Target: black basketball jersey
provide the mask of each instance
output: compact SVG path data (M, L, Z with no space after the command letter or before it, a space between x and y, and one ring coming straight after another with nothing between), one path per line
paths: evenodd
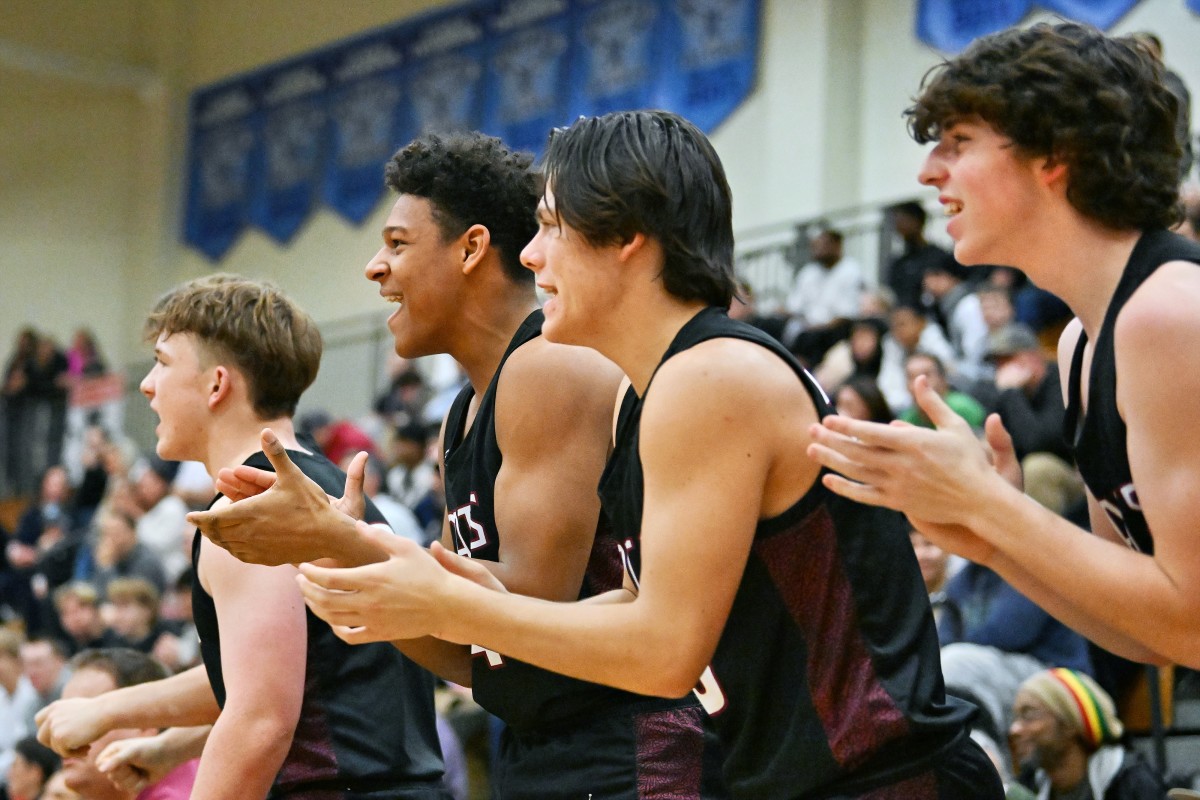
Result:
M433 698L434 677L386 642L352 646L337 638L329 626L306 608L307 636L307 661L302 707L292 744L272 788L269 798L396 798L449 800L441 784L443 765L436 725ZM221 665L220 630L213 600L197 579L193 584L193 613L204 664L218 704L223 708L226 696ZM302 472L332 495L341 495L346 475L323 456L288 450L288 454ZM274 469L261 451L243 463L265 470ZM368 499L366 521L385 522L383 517ZM193 568L198 567L201 535L197 530L193 543Z
M1067 409L1064 421L1064 434L1086 485L1130 547L1146 554L1154 553L1153 539L1138 500L1129 465L1126 426L1118 411L1116 390L1117 374L1114 340L1117 318L1128 299L1159 266L1170 261L1188 261L1200 264L1200 246L1166 230L1152 230L1144 233L1135 246L1107 309L1092 352L1086 409L1080 397L1084 350L1088 340L1086 333L1081 333L1074 352L1069 376Z
M498 562L502 532L497 529L494 514L495 483L503 460L496 433L496 390L505 364L513 352L542 333L543 313L537 309L523 323L514 336L480 402L470 429L466 428L469 407L475 391L469 384L460 391L448 413L445 434L445 484L447 515L456 548L464 556ZM628 702L646 703L647 697L560 675L494 652L473 648L472 689L475 701L519 732L572 724L598 713L608 713ZM623 572L620 550L601 514L579 597L583 598L621 587Z
M818 480L789 510L757 525L749 558L710 668L701 678L701 702L710 713L726 754L725 774L734 798L762 800L856 794L927 769L962 736L974 709L944 696L937 636L926 593L902 516L851 502L825 489ZM639 427L643 401L630 389L619 412L616 446L601 481L601 498L635 576L640 568L639 544L645 485L639 454ZM778 342L753 327L729 319L723 310L709 307L681 328L662 361L706 340L721 337L744 339L770 349L793 368L822 416L832 413L829 401L814 380Z

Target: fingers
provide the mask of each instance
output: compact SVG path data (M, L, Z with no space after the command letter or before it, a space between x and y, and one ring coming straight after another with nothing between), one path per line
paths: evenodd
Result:
M428 550L438 564L451 573L459 576L485 587L500 591L507 591L500 580L493 575L489 569L472 559L460 555L447 549L438 542L433 542Z
M965 421L952 409L945 402L941 397L929 384L928 378L922 375L916 378L914 385L914 399L929 419L938 429L949 428L959 428L966 425Z
M889 501L886 495L878 488L849 480L839 475L828 473L821 478L824 486L837 494L854 501L869 505L879 506L895 510L900 510L897 505Z
M215 484L216 490L234 502L258 495L275 484L277 476L272 472L244 465L240 465L234 469L224 468L219 471Z
M356 531L365 539L389 556L398 556L411 555L422 550L417 544L403 537L397 535L388 528L373 524L369 524L359 519L356 523Z
M260 440L263 452L271 463L280 478L303 476L299 469L290 458L281 442L270 428L265 428L261 433Z
M836 472L858 483L875 483L886 476L878 470L873 469L845 455L840 451L820 443L814 442L807 447L806 454L813 460L827 468ZM853 445L842 445L847 448Z
M992 412L985 421L985 440L992 451L998 458L1004 455L1012 455L1015 459L1015 449L1012 438L1004 426L999 414Z

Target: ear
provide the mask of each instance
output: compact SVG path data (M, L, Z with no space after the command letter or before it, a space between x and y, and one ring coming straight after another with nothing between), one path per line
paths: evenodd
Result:
M1044 186L1060 188L1064 194L1068 183L1068 168L1065 162L1051 155L1042 159L1038 170Z
M620 261L626 262L648 247L648 240L644 233L636 232L629 241L620 246L618 257Z
M218 365L212 369L212 382L208 399L209 408L214 409L232 394L234 376L228 368L222 365Z
M465 275L469 275L483 260L490 250L490 232L487 227L480 224L475 224L468 228L461 238L463 264L462 268Z

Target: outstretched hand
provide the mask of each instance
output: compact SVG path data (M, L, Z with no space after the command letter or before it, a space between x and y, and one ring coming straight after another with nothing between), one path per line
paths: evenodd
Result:
M334 501L295 465L271 429L264 429L261 435L262 450L275 469L275 474L243 466L218 474L218 488L236 501L222 507L188 514L187 521L197 526L204 536L245 562L271 566L337 557L355 520L363 515L365 504L362 487L366 456L361 452L349 466L344 497Z
M414 542L358 522L358 535L387 554L385 561L354 568L326 568L307 563L300 565L297 581L307 604L313 613L328 623L339 637L352 644L414 638L438 634L444 605L439 599L452 576L440 561L450 553L441 548L438 558ZM475 569L487 571L479 565L462 565L450 559L459 574L469 573L468 578L481 583L482 577Z
M937 428L933 430L902 424L882 425L831 415L812 427L808 456L836 473L823 476L824 486L852 500L902 511L940 545L976 561L987 557L993 548L973 533L974 510L996 491L1001 477L1009 484L1019 471L1009 438L997 419L989 420L988 440L995 466L968 424L951 409L922 377L915 382L914 399Z
M162 734L154 736L123 739L112 742L105 746L96 759L96 767L116 786L128 792L139 792L149 785L163 779L179 763L164 752L161 742Z

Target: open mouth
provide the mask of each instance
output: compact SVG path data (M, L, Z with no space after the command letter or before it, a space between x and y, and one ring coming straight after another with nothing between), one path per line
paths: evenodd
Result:
M963 209L963 203L956 201L951 201L944 204L943 209L943 214L948 217L954 216L960 213Z

